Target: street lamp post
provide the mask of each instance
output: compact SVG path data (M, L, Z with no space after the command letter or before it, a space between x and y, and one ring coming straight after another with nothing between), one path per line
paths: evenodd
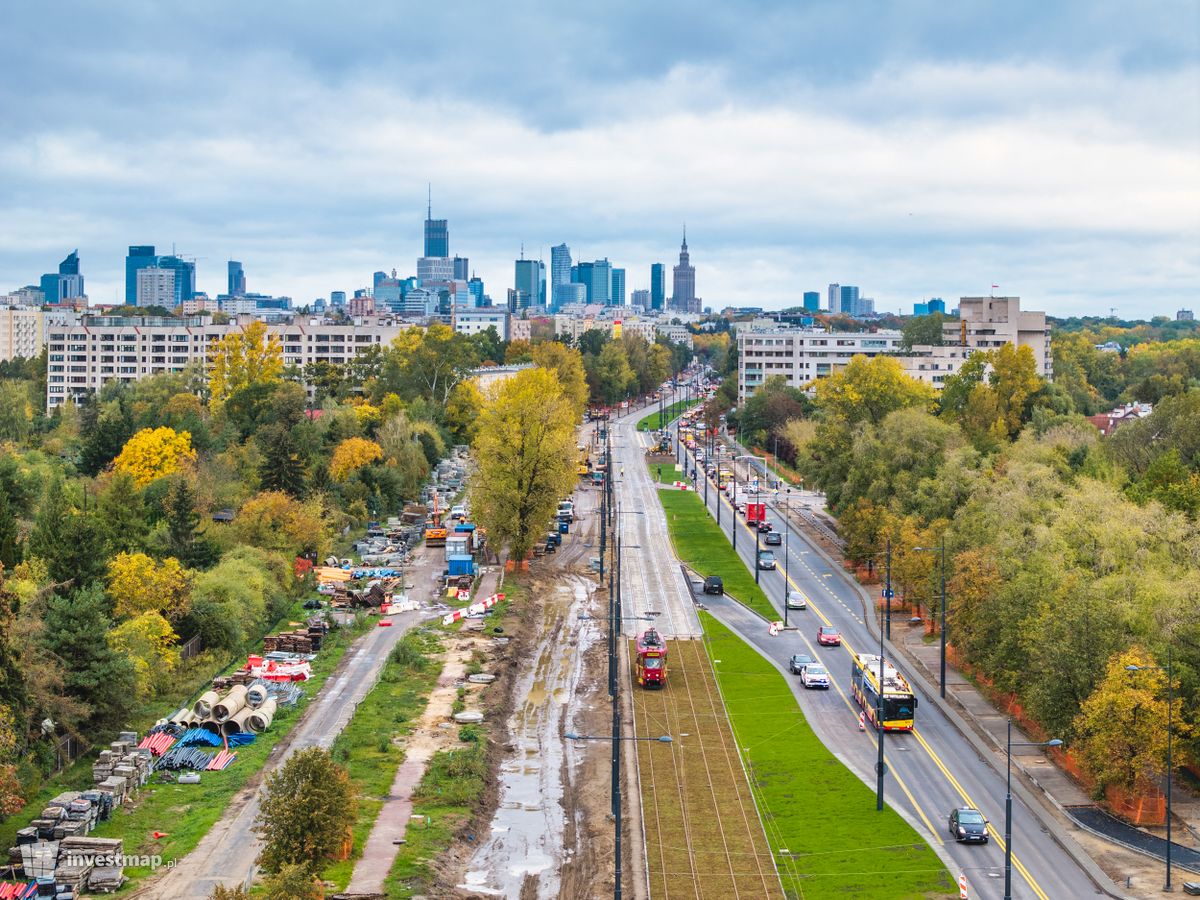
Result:
M790 488L786 488L785 500L784 535L785 579L784 618L784 627L788 628L788 587L791 583L790 576Z
M945 562L945 537L943 532L939 548L917 547L913 549L920 551L937 552L940 556L940 575L941 589L940 612L940 678L939 687L941 699L945 699L946 673L946 650L947 644L946 621L946 585Z
M1012 729L1012 723L1010 718L1007 724L1007 739L1006 756L1007 762L1005 812L1005 875L1004 900L1012 900L1011 876L1012 856L1012 832L1011 751L1013 746L1052 747L1061 746L1063 742L1059 739L1053 739L1042 742L1013 742L1011 737Z
M1172 646L1167 644L1167 666L1139 666L1132 663L1125 668L1132 672L1148 670L1166 670L1168 685L1168 721L1166 773L1166 876L1164 887L1165 892L1172 892L1172 786L1173 780L1172 776L1173 698L1173 669Z

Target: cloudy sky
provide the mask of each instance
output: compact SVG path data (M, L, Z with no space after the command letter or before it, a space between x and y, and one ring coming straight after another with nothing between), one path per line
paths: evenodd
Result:
M856 284L883 309L910 309L914 299L986 293L992 284L1054 314L1108 313L1142 318L1200 304L1200 4L1194 1L1116 2L691 2L554 3L243 2L132 0L6 4L0 87L0 292L34 281L77 246L93 302L110 302L122 288L125 246L147 242L197 257L200 289L223 292L226 258L243 260L250 288L300 300L367 285L376 268L411 274L420 251L427 181L433 183L434 215L450 219L452 253L468 256L493 297L504 298L520 248L549 260L549 246L566 240L577 258L607 257L627 269L629 290L648 286L650 263L674 261L684 220L705 304L783 307L834 281Z

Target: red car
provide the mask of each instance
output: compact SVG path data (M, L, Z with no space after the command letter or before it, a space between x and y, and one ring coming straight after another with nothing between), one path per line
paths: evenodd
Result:
M757 529L760 533L764 533L771 532L773 527L769 521L763 519L758 522Z
M819 627L817 635L817 644L824 646L840 646L841 642L841 637L839 632L835 627L823 625Z

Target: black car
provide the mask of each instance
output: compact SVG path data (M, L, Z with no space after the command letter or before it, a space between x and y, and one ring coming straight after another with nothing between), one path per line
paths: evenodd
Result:
M792 656L789 662L790 671L794 674L800 674L804 667L813 662L813 658L805 654L797 654Z
M783 536L777 532L768 532L763 538L763 543L767 546L778 546L783 544Z
M949 831L957 842L970 842L987 843L989 839L987 827L989 823L977 809L967 807L953 809L949 817Z
M703 593L708 594L723 595L723 579L719 576L707 576L704 582Z

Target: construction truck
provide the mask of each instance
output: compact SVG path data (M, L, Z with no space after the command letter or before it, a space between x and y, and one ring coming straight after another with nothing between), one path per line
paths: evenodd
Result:
M442 512L439 505L439 494L434 490L433 495L433 506L429 522L424 531L424 539L427 546L432 547L445 547L448 529L442 521Z

